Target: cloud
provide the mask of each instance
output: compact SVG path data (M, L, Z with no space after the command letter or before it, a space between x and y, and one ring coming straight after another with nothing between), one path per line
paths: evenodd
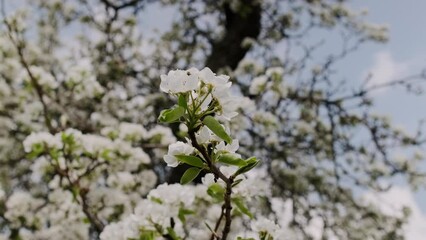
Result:
M382 85L402 77L408 73L409 67L408 62L399 62L394 59L390 52L386 51L375 53L372 67L364 74L364 80L368 75L372 76L367 85L368 86Z
M411 211L407 224L403 228L406 240L424 240L426 235L426 214L422 212L414 198L413 194L409 187L399 186L394 186L389 191L377 193L378 192L368 192L363 195L362 198L365 202L370 203L378 207L380 211L390 216L402 216L402 209L405 207L409 207ZM290 222L292 218L292 201L288 200L284 202L279 198L274 198L272 201L272 207L275 212L282 213L278 221L281 226L287 226ZM317 240L321 239L323 228L323 223L320 218L314 217L312 221L307 225L305 230L315 239Z
M364 196L365 200L377 206L382 211L386 214L394 216L400 216L401 210L404 206L410 208L411 214L406 225L404 229L405 233L406 240L424 240L426 235L426 216L421 210L415 200L412 191L407 187L398 186L400 187L394 187L388 191L383 193L368 193Z

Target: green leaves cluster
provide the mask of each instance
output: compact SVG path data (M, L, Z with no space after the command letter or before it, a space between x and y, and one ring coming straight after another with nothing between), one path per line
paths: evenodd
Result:
M232 144L232 139L220 122L213 117L214 113L208 110L204 111L200 111L200 105L194 104L194 100L192 99L192 104L188 104L188 99L193 97L188 93L181 93L178 97L178 104L169 109L163 110L158 118L159 122L167 123L184 122L187 126L189 131L193 131L194 132L199 129L204 125L209 129L217 136L228 144ZM182 184L186 184L192 182L200 173L204 169L208 171L208 167L207 160L197 156L187 155L174 155L180 162L192 166L182 176L180 182ZM235 154L230 154L225 151L214 155L212 159L216 162L228 165L238 166L239 168L235 175L236 176L244 173L250 170L258 164L258 160L251 158L244 160Z
M163 110L158 118L158 121L164 123L185 122L189 129L194 129L198 128L202 125L206 126L215 134L229 144L232 143L232 139L221 124L210 114L215 114L209 111L199 112L199 106L189 106L186 99L186 94L180 94L178 100L178 104L169 109Z

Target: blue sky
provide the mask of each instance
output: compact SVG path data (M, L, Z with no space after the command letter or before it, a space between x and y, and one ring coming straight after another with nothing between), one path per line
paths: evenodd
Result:
M390 41L385 44L370 44L362 48L351 57L352 64L348 64L343 70L356 78L352 81L361 81L367 72L372 72L376 77L375 81L384 82L404 76L419 72L426 67L426 33L424 23L426 19L424 12L426 8L426 1L410 0L371 0L369 1L356 1L351 4L354 8L365 8L369 10L369 14L367 18L373 22L387 24L390 29ZM426 119L426 95L418 96L407 94L404 89L398 88L377 92L375 100L375 108L377 113L389 115L395 124L402 127L408 131L413 131L416 127L419 119ZM426 226L426 192L424 188L412 195L407 187L402 186L394 189L389 193L384 195L383 202L389 202L394 205L402 204L411 206L414 212L407 231L409 240L419 240L424 239Z
M426 7L426 1L410 0L371 0L367 1L351 1L350 5L355 10L368 9L369 13L366 18L369 22L388 25L389 29L389 41L384 44L367 43L338 64L339 76L347 80L350 85L355 86L362 83L368 73L373 73L372 83L383 83L421 72L426 66L426 29L424 25L426 18L424 11ZM394 124L410 133L414 132L420 119L426 119L426 93L420 96L407 93L404 88L398 87L378 91L374 93L374 110L377 114L389 116ZM385 211L389 213L405 205L410 207L413 211L412 216L406 229L406 236L408 240L424 240L426 235L426 192L424 187L413 193L408 186L401 181L397 180L398 185L385 194L367 193L366 197L377 204ZM325 54L336 51L336 47L342 46L340 42L326 34L317 34L309 37L315 40L323 38L328 42L321 51ZM426 170L426 161L420 166ZM426 83L422 85L426 89ZM422 153L426 153L425 148Z
M373 67L378 64L384 64L383 61L391 61L390 67L398 68L399 67L406 68L401 74L396 73L396 78L413 73L420 72L422 68L426 67L426 33L424 26L426 19L424 12L426 8L426 1L410 0L401 1L395 0L388 0L384 1L375 0L371 1L362 1L354 2L354 7L369 8L369 14L368 19L374 22L387 24L390 29L390 41L386 44L380 44L370 45L360 50L353 58L361 71L378 70ZM426 111L419 111L419 107L426 103L426 97L410 96L399 90L391 90L383 94L377 98L377 108L386 113L391 114L395 122L400 122L407 126L411 126L415 125L415 119L426 118ZM382 58L381 63L377 56L381 54L385 54L387 59ZM383 68L382 71L387 70L392 73L394 69L388 68Z
M358 1L351 4L357 8L365 8L369 9L369 14L368 19L374 22L387 24L390 29L390 39L388 43L384 44L374 44L363 48L355 54L352 59L355 64L351 64L358 72L358 80L361 80L366 71L370 71L377 74L378 78L383 77L380 81L390 80L415 73L419 73L422 69L426 68L426 33L424 25L426 18L424 11L426 8L426 1L410 0L401 1L397 0L387 0L385 1L373 0L371 1ZM397 89L390 89L376 94L376 108L378 113L386 114L390 115L395 123L409 131L413 131L416 127L419 119L426 119L426 96L418 96L407 94L404 89L399 88ZM423 190L415 195L417 201L424 213L426 213L426 192ZM347 70L351 73L351 68Z

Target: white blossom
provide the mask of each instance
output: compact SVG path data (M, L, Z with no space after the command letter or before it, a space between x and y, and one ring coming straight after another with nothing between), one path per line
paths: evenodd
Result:
M194 135L196 135L196 139L198 143L203 144L207 143L211 140L215 138L213 133L212 133L207 126L202 126L199 131Z
M219 152L223 152L234 153L238 150L239 146L239 142L238 139L234 139L231 144L225 144L224 140L223 142L222 140L216 147L217 151Z
M164 145L168 145L176 141L176 139L172 132L170 128L167 128L163 126L159 125L158 125L153 128L149 130L147 134L145 139L150 140L150 142L155 143L159 143Z
M168 164L167 165L171 167L175 167L178 166L179 163L175 155L189 155L193 153L195 149L191 146L183 142L179 141L175 143L170 145L169 144L167 156L166 154L164 157L164 161Z
M107 183L110 185L121 188L128 188L133 186L136 184L134 176L129 172L117 172L117 173L110 175L107 180Z
M23 75L21 76L23 81L28 83L33 84L32 81L36 81L36 84L52 89L53 89L57 88L59 84L52 75L39 66L30 66L28 70L30 71L28 72L25 68L21 74Z
M251 222L251 229L256 232L266 232L272 235L278 230L279 230L279 226L274 222L271 220L267 219L264 217L260 217L261 218L257 219L256 220Z
M122 139L126 140L139 141L143 138L147 136L147 132L145 128L143 128L140 124L126 123L120 123L119 128L119 137Z
M272 77L275 81L277 77L279 79L284 73L284 69L281 67L271 67L266 70L266 76Z
M25 139L23 143L25 151L27 152L31 152L33 148L34 145L40 145L40 144L49 148L54 148L58 149L62 147L62 142L61 142L59 137L46 132L40 132L38 133L32 133Z
M232 83L228 82L229 78L229 76L223 75L216 76L216 74L212 72L210 68L206 67L200 71L199 76L204 83L207 84L208 84L216 88L220 88L222 87L225 89L230 87L232 85L230 84Z
M34 222L36 218L32 213L32 211L42 205L43 201L39 199L35 199L30 193L22 191L15 191L8 199L6 203L6 211L5 216L15 227L20 225L20 219L24 219L28 223L30 224Z
M266 84L268 80L267 76L262 75L262 76L257 77L252 80L249 90L249 93L255 95L262 93L265 89Z
M165 92L168 93L179 93L186 92L194 90L198 88L199 80L197 75L194 69L190 70L186 70L188 71L181 70L177 70L171 71L166 75L161 75L161 80L160 89Z
M114 145L112 141L110 139L103 137L95 135L87 134L82 139L82 144L84 151L85 151L94 155L100 154L104 151L114 149Z
M102 233L100 235L100 239L103 240L126 240L130 238L137 238L139 233L139 227L138 222L136 216L132 215L117 223L112 223L106 226Z

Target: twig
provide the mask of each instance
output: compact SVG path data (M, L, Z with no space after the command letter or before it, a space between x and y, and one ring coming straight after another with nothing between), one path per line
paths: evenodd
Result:
M44 96L44 92L42 87L32 73L30 69L29 65L25 59L23 51L23 43L20 39L16 39L12 36L13 28L10 24L6 19L5 11L4 6L4 0L1 3L2 9L1 9L3 17L3 21L6 26L8 30L8 36L12 43L15 47L18 53L19 57L21 63L25 69L31 81L31 83L35 89L38 97L42 105L43 109L43 113L45 121L45 123L49 131L49 132L54 133L55 131L54 127L52 126L50 117L49 116L48 107L43 97Z
M223 174L213 162L210 156L207 152L205 148L198 144L196 139L194 130L190 129L188 133L192 144L202 155L206 161L210 171L214 174L215 178L219 178L225 182L226 186L224 197L224 201L225 217L225 225L223 229L222 234L221 240L226 240L228 235L230 231L232 220L231 214L232 208L231 199L232 189L232 185L234 181L234 176L227 177Z

